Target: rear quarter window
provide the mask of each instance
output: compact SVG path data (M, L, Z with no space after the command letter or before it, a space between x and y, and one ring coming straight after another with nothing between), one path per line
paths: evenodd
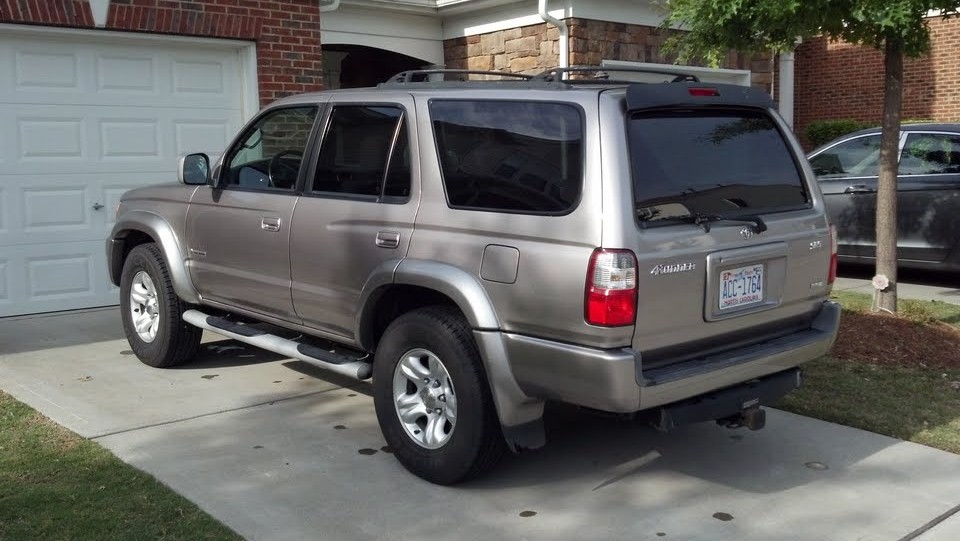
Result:
M691 110L634 114L629 118L628 129L637 217L640 222L652 223L699 214L735 217L808 207L810 199L800 168L783 135L771 117L764 112L745 110Z
M575 206L580 196L583 172L583 124L581 111L575 105L556 103L495 100L432 100L429 105L432 124L448 203L452 208L535 214L565 214Z

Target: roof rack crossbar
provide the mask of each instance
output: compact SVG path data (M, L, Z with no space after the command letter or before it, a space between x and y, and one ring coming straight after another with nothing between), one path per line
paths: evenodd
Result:
M563 68L554 68L543 72L533 77L532 81L557 82L563 81L568 83L572 81L565 78L566 74L597 72L591 82L603 84L609 77L608 72L634 73L645 73L661 75L671 75L675 77L670 82L701 82L695 75L667 69L661 70L644 67L582 66L571 66ZM624 81L611 81L621 85Z
M475 75L499 76L499 77L516 79L522 81L527 81L533 79L533 75L505 72L501 71L479 70L453 69L425 69L423 70L410 70L399 73L391 77L385 84L403 84L428 81L428 76L433 75L458 75L462 76Z

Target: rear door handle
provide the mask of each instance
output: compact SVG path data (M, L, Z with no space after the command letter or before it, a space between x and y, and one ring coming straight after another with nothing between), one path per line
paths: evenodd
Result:
M272 232L276 232L280 231L281 227L281 222L280 218L274 218L264 217L261 221L261 229L265 231Z
M853 185L847 187L844 191L845 194L862 194L875 193L875 190L864 185Z
M378 247L389 248L398 248L400 241L400 233L389 231L379 231L376 237L376 244Z

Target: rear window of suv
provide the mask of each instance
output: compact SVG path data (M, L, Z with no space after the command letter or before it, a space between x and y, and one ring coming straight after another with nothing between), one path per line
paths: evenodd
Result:
M534 214L564 214L574 207L580 196L583 172L583 123L580 109L570 104L539 102L494 100L431 100L430 112L448 203L453 208Z
M733 218L809 207L810 199L796 160L774 121L766 113L746 110L692 110L668 112L638 113L630 117L628 124L636 215L640 225L665 224L699 215L717 216Z

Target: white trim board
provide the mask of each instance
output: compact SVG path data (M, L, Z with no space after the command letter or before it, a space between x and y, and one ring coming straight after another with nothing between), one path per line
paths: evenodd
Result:
M645 68L679 74L689 74L697 76L707 82L736 84L742 86L751 86L751 70L746 70L692 66L613 60L602 60L601 65L606 67Z

